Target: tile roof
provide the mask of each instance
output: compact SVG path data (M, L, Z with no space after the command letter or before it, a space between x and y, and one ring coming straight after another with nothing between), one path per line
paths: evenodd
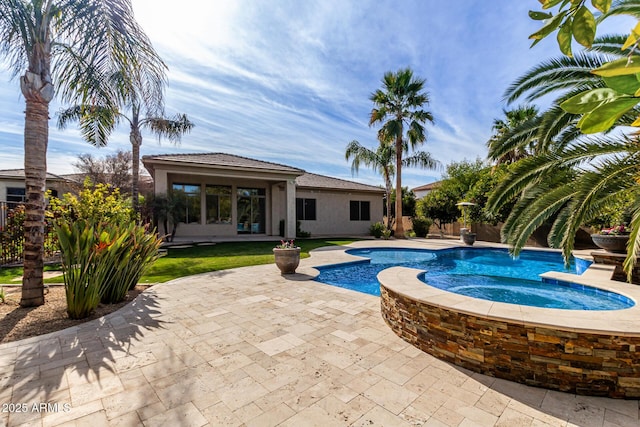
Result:
M224 168L245 168L297 174L296 185L303 188L332 189L336 190L349 191L384 192L383 188L306 172L302 169L296 168L281 164L252 159L240 156L223 153L195 153L191 154L177 154L151 155L143 156L143 162L148 161L162 161L194 164L206 166L216 166Z
M24 169L6 169L4 170L0 170L0 178L5 178L24 179L25 177ZM53 174L47 172L46 177L47 180L53 180L66 181L66 179L60 176Z
M434 182L417 187L413 188L412 191L425 191L432 190L437 187L441 184L441 181L438 181Z
M331 177L310 173L306 173L296 178L296 184L298 187L305 188L334 189L341 190L362 191L383 193L384 189L381 187L373 186Z
M223 153L194 153L190 154L179 154L149 155L143 156L143 161L162 161L188 163L211 166L218 166L228 168L247 168L298 174L304 173L304 170L276 163L252 159L240 156Z

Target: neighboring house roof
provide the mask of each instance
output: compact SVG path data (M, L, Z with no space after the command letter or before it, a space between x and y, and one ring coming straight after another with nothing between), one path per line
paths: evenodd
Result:
M303 188L330 189L360 191L382 193L385 191L383 188L341 179L310 173L306 173L297 177L296 182L297 187Z
M17 179L24 180L25 176L24 169L8 169L6 170L0 170L0 179L4 178L7 179ZM67 181L67 179L61 176L53 174L47 172L46 176L46 180L53 181Z
M437 187L441 184L441 181L437 181L428 184L413 188L412 190L413 192L420 191L430 191Z
M304 170L280 164L252 159L240 156L223 153L195 153L191 154L176 154L154 155L147 155L142 158L143 162L148 162L155 163L160 162L165 163L177 163L182 164L187 163L192 165L209 166L215 166L228 169L256 169L269 172L280 172L297 174L301 174L305 172Z

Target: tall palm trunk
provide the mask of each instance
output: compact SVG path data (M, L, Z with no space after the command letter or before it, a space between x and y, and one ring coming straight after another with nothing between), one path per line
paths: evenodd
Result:
M392 184L389 182L387 182L386 189L386 214L387 212L386 219L386 226L387 230L391 231L392 224L391 221L391 202Z
M130 141L132 145L132 184L131 188L132 206L134 212L139 213L139 174L140 152L140 148L142 141L142 136L137 126L135 127L132 125L130 133Z
M142 143L142 136L140 130L140 125L139 114L140 108L135 102L132 105L132 115L130 123L130 142L132 145L132 184L131 188L132 206L135 213L139 213L139 173L140 151L140 147Z
M24 147L26 201L25 206L24 241L24 266L23 285L20 305L24 307L38 306L44 304L44 290L43 277L45 218L44 212L45 204L44 196L46 184L46 157L48 138L49 103L53 96L53 88L50 82L46 71L36 74L28 71L21 79L21 88L26 101Z
M402 198L401 175L403 146L402 143L402 131L400 131L399 135L396 139L396 192L395 209L396 227L394 236L401 239L405 238L402 213Z

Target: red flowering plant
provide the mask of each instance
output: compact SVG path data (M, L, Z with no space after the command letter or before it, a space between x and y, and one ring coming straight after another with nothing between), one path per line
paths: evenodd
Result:
M630 235L630 228L627 224L631 223L634 201L633 194L629 193L617 195L615 199L609 201L598 208L598 214L585 224L591 228L591 233L605 235Z
M280 243L275 246L276 249L298 249L299 247L295 245L295 243L293 239L291 240L281 240Z
M601 229L600 234L605 235L626 235L630 234L630 229L624 225L620 225L612 227Z

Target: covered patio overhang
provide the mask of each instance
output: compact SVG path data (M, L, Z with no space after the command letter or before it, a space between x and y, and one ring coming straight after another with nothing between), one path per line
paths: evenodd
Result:
M198 186L201 190L201 213L197 222L181 226L187 235L200 236L253 234L278 235L283 230L286 239L296 238L296 177L305 174L303 170L235 156L219 154L194 156L184 155L168 156L144 156L142 160L144 165L154 179L154 195L167 194L178 185L193 187ZM209 189L221 186L230 189L230 207L228 219L216 222L210 219L210 200ZM284 221L284 230L281 229L280 221ZM243 214L247 208L252 214Z

